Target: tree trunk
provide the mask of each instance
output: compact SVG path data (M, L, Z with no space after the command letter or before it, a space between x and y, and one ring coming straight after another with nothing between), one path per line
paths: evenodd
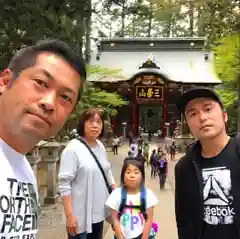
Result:
M135 17L133 14L132 25L132 37L136 36L135 35Z
M148 37L151 37L152 24L153 16L153 4L151 0L150 2L149 12L149 16L148 31Z
M86 38L85 55L86 63L89 63L90 62L91 52L91 21L92 9L92 5L91 0L88 0L88 13L86 19Z
M203 16L203 13L200 6L197 8L197 36L204 36L204 31L202 19L203 18L202 14Z
M172 23L173 17L172 12L171 12L168 19L167 26L166 37L171 37L172 33L171 35L172 31ZM169 0L168 2L170 7L172 4L172 0Z
M189 0L189 36L192 37L194 36L194 5L193 0Z
M125 9L126 11L125 6L125 1L123 1L122 7L122 11L121 18L122 22L121 37L124 37L125 27Z
M166 37L171 37L171 33L172 23L172 18L171 18L168 23L167 26L167 30Z
M237 116L237 132L240 132L240 71L238 71L237 81L238 83L238 101ZM238 54L238 58L237 60L240 65L240 48Z
M237 90L238 96L237 111L237 132L240 132L240 85L238 82L238 92Z
M82 53L83 45L83 34L84 36L83 30L83 26L85 22L84 23L84 18L82 16L78 15L77 14L75 18L79 27L78 26L78 31L76 35L76 50L78 54L82 54L83 52Z

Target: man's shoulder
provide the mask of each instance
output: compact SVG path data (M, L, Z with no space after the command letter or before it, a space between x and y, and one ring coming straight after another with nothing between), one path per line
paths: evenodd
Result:
M188 165L190 164L188 163L191 163L193 155L194 151L195 153L195 147L194 149L195 144L196 143L189 145L185 152L185 153L176 164L175 169L175 170L179 170L183 169Z

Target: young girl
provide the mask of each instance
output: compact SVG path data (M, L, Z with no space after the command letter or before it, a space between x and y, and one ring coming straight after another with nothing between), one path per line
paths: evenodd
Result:
M114 190L109 197L106 203L106 205L112 209L112 213L113 223L114 228L117 239L148 239L152 228L153 212L154 206L158 203L158 199L155 196L152 191L144 187L145 175L144 171L144 167L142 163L135 160L129 160L124 163L121 174L121 181L122 187Z

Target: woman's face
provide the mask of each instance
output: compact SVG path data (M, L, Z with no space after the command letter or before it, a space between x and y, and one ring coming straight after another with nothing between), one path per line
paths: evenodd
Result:
M101 117L100 118L99 114L95 114L94 116L85 121L84 128L84 136L90 138L98 138L102 131L103 125L103 123Z

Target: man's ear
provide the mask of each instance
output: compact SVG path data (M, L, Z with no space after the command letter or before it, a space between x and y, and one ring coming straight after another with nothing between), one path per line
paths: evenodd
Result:
M228 121L228 115L226 111L223 111L224 122L227 123Z
M5 91L6 91L9 86L11 81L13 78L13 72L9 69L5 69L2 73L0 79L0 95Z

